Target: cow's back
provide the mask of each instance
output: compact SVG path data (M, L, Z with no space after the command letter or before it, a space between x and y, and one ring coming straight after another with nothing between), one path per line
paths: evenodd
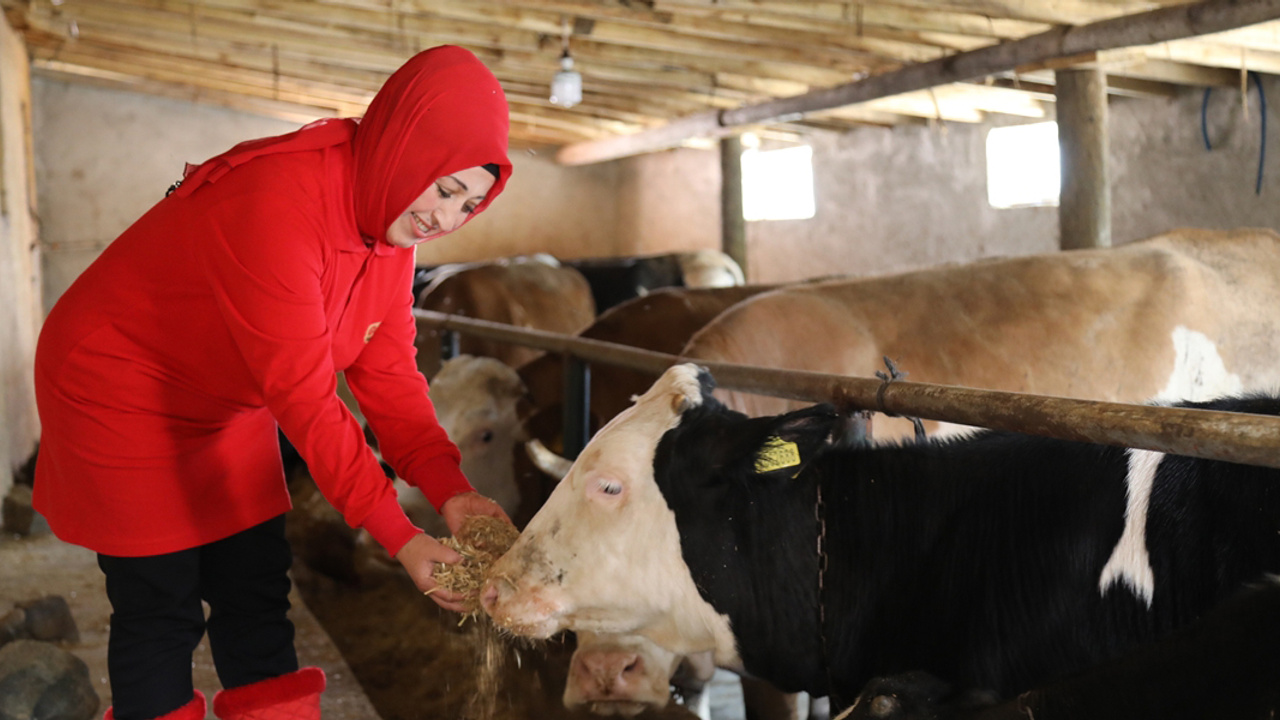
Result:
M585 278L575 269L528 258L515 258L497 262L472 264L454 272L443 273L424 289L416 303L418 308L535 329L567 334L576 333L591 323L595 316L595 305ZM541 351L517 345L478 338L462 333L459 343L459 353L496 358L514 368L540 355ZM439 369L441 353L441 333L433 328L420 327L417 339L419 369L430 378Z
M1139 402L1158 397L1198 399L1240 390L1280 388L1280 371L1266 360L1280 351L1280 319L1266 316L1269 308L1280 308L1280 237L1269 231L1182 230L1112 249L1083 250L935 268L906 274L784 288L741 303L696 334L682 354L689 360L736 363L868 377L883 368L882 357L892 358L915 381L1111 401ZM779 399L725 392L728 403L752 415L774 414L796 405ZM900 436L910 427L877 420L877 436Z
M693 334L723 311L743 300L774 288L766 285L745 285L717 288L665 288L625 302L602 313L591 325L580 332L579 337L671 354L677 354ZM643 393L654 381L654 375L602 363L592 366L591 404L593 413L604 422L630 405L632 396ZM560 356L546 355L519 368L521 375L529 389L531 401L539 408L560 404L563 396L563 362Z
M1181 229L1157 238L1202 271L1204 276L1214 281L1205 285L1205 306L1212 309L1216 322L1216 334L1210 337L1227 370L1239 375L1242 389L1269 392L1280 390L1280 367L1274 361L1280 339L1280 258L1280 235L1269 229L1243 228L1225 231Z

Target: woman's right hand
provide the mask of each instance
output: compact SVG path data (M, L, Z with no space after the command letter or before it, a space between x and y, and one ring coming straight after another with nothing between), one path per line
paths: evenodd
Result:
M421 532L402 547L395 557L406 570L419 590L425 593L441 607L454 612L462 613L466 611L463 602L466 598L458 593L447 590L439 586L434 577L436 563L455 564L463 558L460 554L427 534Z

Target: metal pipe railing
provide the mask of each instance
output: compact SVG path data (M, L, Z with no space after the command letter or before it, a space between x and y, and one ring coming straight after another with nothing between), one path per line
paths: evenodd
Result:
M827 402L837 398L859 408L928 419L1108 445L1280 468L1280 417L1251 414L1085 400L902 381L886 382L876 379L698 361L712 373L720 387L802 401ZM669 366L690 360L676 356L609 343L415 309L415 318L428 325L574 356L586 361L610 363L658 375Z

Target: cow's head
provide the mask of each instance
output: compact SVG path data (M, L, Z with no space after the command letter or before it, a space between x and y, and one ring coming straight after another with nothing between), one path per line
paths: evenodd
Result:
M512 517L517 513L521 499L512 464L513 453L528 439L517 411L518 404L526 391L518 373L495 358L461 355L445 362L430 384L429 393L440 423L461 453L461 468L480 493L495 501Z
M635 715L646 709L666 707L671 697L671 684L677 684L685 695L700 693L713 676L715 668L708 653L687 657L679 655L657 645L643 636L633 635L598 635L591 633L578 633L577 646L572 658L563 698L564 705L570 710L585 707L597 714Z
M628 634L640 631L674 652L689 654L716 648L731 657L732 641L727 622L702 599L682 559L680 540L673 514L654 479L654 453L662 436L679 424L682 414L710 398L711 377L695 366L685 364L668 370L632 407L617 416L595 436L507 554L495 564L481 600L496 623L523 635L547 637L565 629L599 633Z
M766 570L789 572L786 602L811 608L816 578L812 492L795 480L818 446L826 444L835 412L818 407L779 418L750 419L725 409L711 397L711 376L693 365L682 365L669 369L654 386L595 436L511 550L495 566L481 600L496 623L521 634L544 638L564 629L605 634L640 634L674 653L685 655L712 650L719 665L732 668L741 666L726 612L760 613L762 606L743 608L739 599L728 600L729 612L704 600L724 601L734 583L759 582L750 566L760 558ZM774 444L789 446L794 462L786 451L775 451ZM743 523L762 523L760 534Z

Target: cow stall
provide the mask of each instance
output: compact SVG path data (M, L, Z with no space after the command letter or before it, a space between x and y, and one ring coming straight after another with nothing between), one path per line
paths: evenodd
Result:
M814 402L833 400L867 409L970 425L1009 429L1061 438L1269 466L1280 466L1280 419L1198 410L1178 409L996 392L911 382L886 372L884 378L858 378L725 365L709 368L722 386ZM376 621L324 606L340 593L359 594L359 586L345 588L328 587L316 592L316 616L334 623L326 626L340 646L349 643L353 670L377 677L391 699L410 697L422 674L411 656L403 662L384 662L388 652L372 642L376 634L396 634ZM615 363L656 374L679 359L674 356L460 318L421 312L418 320L461 332L472 332L508 342L525 342L541 349L593 363ZM551 644L538 651L527 647L506 649L522 658L515 672L536 675L537 681L505 679L506 684L528 688L542 682L542 691L557 699L570 646ZM386 607L376 615L397 617L395 584L387 584ZM419 607L413 588L401 581L398 601ZM407 637L408 622L427 622L415 608L399 626L401 637ZM462 649L456 662L463 662L476 648L455 637ZM687 711L674 704L663 711L677 718ZM426 641L415 636L415 641L401 643L404 653ZM514 704L519 694L509 689L504 697ZM564 711L550 702L547 713Z

